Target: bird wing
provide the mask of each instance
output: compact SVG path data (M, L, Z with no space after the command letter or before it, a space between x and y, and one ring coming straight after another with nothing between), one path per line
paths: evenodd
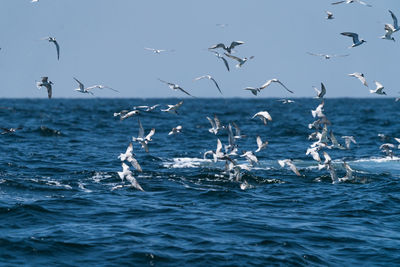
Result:
M155 128L152 128L148 134L145 138L146 140L150 141L152 136L155 134Z
M230 71L229 65L227 60L223 57L220 58L223 60L223 61L228 71Z
M393 25L395 29L398 29L398 22L397 18L391 10L389 10L390 13L392 17L393 21Z
M210 79L212 80L217 88L222 95L222 92L220 88L215 79L211 77Z
M260 136L257 136L256 139L257 145L259 149L261 148L263 144Z
M48 98L51 99L52 95L52 88L51 84L46 84L46 86L48 94Z
M323 54L317 54L309 52L306 52L309 54L315 56L326 56Z
M220 153L222 148L222 144L219 138L217 141L216 155L217 154L219 154Z
M267 87L272 83L272 79L269 80L263 84L260 88L261 89L263 89Z
M331 3L331 5L333 5L340 4L345 2L345 0L341 1Z
M47 83L48 81L48 77L42 77L42 83Z
M120 92L119 91L108 86L100 85L92 85L94 86L87 87L86 90L90 90L98 88L96 89L108 89L116 92Z
M326 93L326 89L323 83L321 81L321 97L323 97Z
M383 85L377 81L374 81L375 84L377 88L376 89L384 88L383 87Z
M370 7L372 7L372 5L371 5L359 0L356 0L356 2L358 2L360 4Z
M353 39L353 43L359 43L359 39L358 34L350 32L342 32L344 33L340 33L345 36L352 37Z
M252 92L252 94L257 95L258 91L258 89L256 88L251 87L247 87L245 88L244 89L244 90L248 90Z
M297 176L301 176L301 175L298 170L296 166L289 160L287 161L286 162L286 163L289 167Z
M277 80L276 82L278 83L288 91L288 92L293 93L294 93L294 92L287 88L281 81Z
M144 131L143 127L139 118L138 119L139 129L138 134L138 138L144 138Z
M196 81L202 79L207 78L207 75L205 75L201 76L193 79Z
M212 128L215 129L216 127L214 120L213 120L207 116L206 119L207 117L207 119L210 123Z
M128 155L132 156L133 148L133 147L132 143L130 143L126 150L125 154Z
M214 115L214 119L216 127L216 128L220 129L218 128L222 128L221 123L219 119L215 113Z
M72 78L79 84L79 88L82 90L84 90L84 84L82 83L74 77Z
M234 122L232 122L232 124L235 128L235 135L237 136L241 136L241 131L237 124Z
M236 46L244 44L244 42L240 41L235 41L231 42L231 43L229 48L232 49Z
M142 172L142 169L140 165L136 159L132 157L129 157L128 160L128 162L130 162L134 168L138 170L140 172Z
M226 56L238 61L238 62L242 62L243 60L241 58L225 53L224 53Z
M53 43L55 44L57 52L57 59L59 60L60 51L60 47L57 41L54 40Z
M218 44L211 46L209 49L223 48L225 51L226 47L223 43L218 43Z
M157 49L151 48L146 47L143 49L151 51L155 51Z
M190 96L193 96L191 94L186 91L182 88L181 87L177 87L177 89L181 90L181 91Z

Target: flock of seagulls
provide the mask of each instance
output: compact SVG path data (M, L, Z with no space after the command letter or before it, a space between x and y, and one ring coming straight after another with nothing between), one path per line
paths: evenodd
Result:
M250 188L248 182L242 179L244 171L250 172L259 162L256 154L268 148L268 140L263 141L260 135L256 135L254 151L239 151L238 141L249 136L243 135L236 122L222 123L215 113L213 118L206 116L211 126L207 131L216 136L226 132L228 136L228 144L224 146L218 137L215 150L209 150L203 153L204 160L211 156L213 162L225 161L225 170L229 177L240 183L240 189ZM346 172L346 176L339 178L337 174L337 166L326 150L337 149L343 150L351 148L351 144L358 144L353 136L341 136L344 146L337 140L332 129L332 125L324 112L324 97L327 92L325 85L321 81L321 89L313 87L316 92L315 98L321 101L315 109L310 112L315 121L309 124L307 128L316 130L307 137L314 142L306 149L305 154L311 156L316 163L319 170L325 169L329 171L333 183L338 183L355 179L354 172L346 162L340 162ZM144 191L134 176L129 166L130 164L138 173L143 171L133 152L133 143L138 143L145 152L149 154L149 146L156 131L153 127L147 135L139 118L138 119L138 137L133 137L125 152L118 156L121 162L122 171L117 173L122 181L129 181L129 187ZM228 58L237 62L236 68L240 68L255 56L241 57L232 55L238 47L244 45L244 41L233 41L228 45L218 43L209 47L208 51L213 53L217 58L222 60L226 69L230 71ZM114 117L120 117L121 121L138 115L144 112L154 112L161 105L157 104L152 106L136 106L129 110L124 110L114 113ZM277 78L271 78L259 87L249 87L243 88L255 96L273 84L277 84L289 93L294 94L290 89ZM394 24L385 24L385 34L379 38L395 41L393 34L400 30L395 14L389 10ZM79 86L74 91L93 95L93 89L107 89L117 92L114 88L99 84L87 87L77 78L73 77ZM293 159L282 159L277 161L281 168L287 167L297 176L303 176L297 168ZM352 38L352 45L348 48L355 48L367 42L356 33L352 32L342 32L341 35ZM42 77L40 82L35 83L39 89L43 87L47 88L48 98L52 98L52 88L53 82L47 77ZM261 110L248 119L259 118L266 127L272 118L268 111ZM183 104L184 100L174 104L170 104L164 109L160 108L159 111L175 115L179 115L178 110ZM158 79L162 83L167 85L171 90L178 91L189 96L195 97L178 84ZM392 143L385 143L380 146L381 151L387 155L393 157L396 145ZM211 80L221 95L222 90L214 77L208 74L194 78L194 82L204 79ZM368 90L371 94L386 95L384 87L379 81L374 81L377 88ZM326 59L330 59L334 57L346 57L350 54L338 55L307 52L308 54ZM54 44L57 52L57 60L60 60L60 46L55 37L47 37L42 39ZM368 7L372 6L360 0L346 0L331 3L332 5L357 3ZM364 86L369 87L363 73L356 72L347 75L357 78ZM145 50L158 54L175 51L145 47ZM182 134L182 124L172 128L168 135ZM0 128L4 131L0 134L10 134L22 128ZM334 14L326 10L327 20L335 19ZM284 104L294 103L295 101L288 99L279 99ZM398 144L400 150L400 138L393 138ZM126 185L117 185L112 190L124 187ZM239 159L245 159L248 163L239 163ZM224 27L227 25L222 23L219 27ZM39 0L32 0L33 3Z

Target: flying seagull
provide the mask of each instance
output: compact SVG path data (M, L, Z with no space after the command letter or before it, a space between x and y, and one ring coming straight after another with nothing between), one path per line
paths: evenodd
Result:
M260 88L261 89L259 90L264 89L269 86L272 82L277 83L279 84L289 92L291 93L295 93L289 89L279 80L275 78L274 78L272 79L271 79L264 83Z
M256 113L252 118L258 117L263 121L264 125L267 125L267 120L272 121L272 117L270 115L267 111L261 111L257 113Z
M350 149L350 146L351 142L355 144L356 144L356 141L354 137L352 136L342 136L341 138L345 139L345 144L347 149Z
M149 48L146 47L143 49L151 51L156 54L160 54L162 52L168 51L163 49L159 49Z
M46 37L41 40L46 40L50 42L54 43L55 47L56 47L57 55L57 59L59 60L60 51L60 47L55 37Z
M350 55L348 54L341 55L327 54L319 54L308 52L307 53L314 56L324 57L322 58L329 59L335 57L346 57Z
M210 47L209 49L212 49L221 48L228 52L230 55L231 53L234 48L234 47L244 44L244 42L240 41L234 41L232 42L231 43L229 47L228 47L223 44L224 43L219 43Z
M256 138L257 145L258 147L256 151L254 152L258 152L267 147L268 143L268 141L262 142L261 138L262 137L258 136Z
M384 26L385 31L385 35L381 36L380 38L382 39L395 41L395 39L396 38L392 37L392 34L394 33L395 29L393 25L389 24L385 24L385 28Z
M333 5L344 3L347 4L353 3L357 3L370 7L372 7L372 5L366 3L360 0L344 0L340 1L331 3Z
M196 81L202 79L208 79L212 81L213 81L213 82L221 94L222 94L222 92L219 86L214 78L210 75L203 75L205 76L201 76L194 79Z
M358 34L351 32L342 32L341 35L348 36L348 37L352 37L353 41L353 43L349 48L355 47L360 45L364 43L365 41L366 43L366 41L362 39L360 41L359 38Z
M145 191L143 189L137 181L133 176L132 172L130 171L129 166L124 163L122 163L123 172L118 172L118 174L123 182L124 178L126 178L131 184L131 186L141 191Z
M99 89L109 89L116 92L120 92L110 87L102 85L96 85L85 88L84 84L79 81L79 80L74 77L72 78L79 84L79 88L77 88L74 90L83 93L89 93L93 95L93 92L90 90L98 88Z
M386 94L383 90L384 88L382 84L376 81L374 81L375 85L376 85L376 89L372 90L373 89L370 89L370 93L375 93L381 95L386 95Z
M42 77L42 81L40 82L36 82L36 84L39 90L42 86L46 87L48 94L48 96L49 100L52 96L52 86L53 82L49 81L48 82L48 77Z
M174 90L179 90L188 95L193 97L193 96L183 89L183 88L176 84L172 83L159 79L158 80L168 85L168 87Z
M333 13L329 11L326 11L327 17L326 18L327 20L331 20L334 19Z
M183 100L178 103L174 105L166 105L169 107L166 109L161 109L162 112L167 112L173 114L178 114L177 109L183 104Z
M141 106L134 106L133 109L141 109L146 112L150 112L156 109L160 104L156 104L152 106L143 105Z
M138 119L139 130L138 133L138 137L132 137L132 140L141 144L142 148L144 148L147 153L149 152L148 145L149 142L153 140L151 138L155 133L155 128L152 128L149 133L145 136L144 135L144 129L141 123L140 119Z
M321 81L321 90L317 90L319 89L315 87L313 87L316 92L317 92L317 96L313 98L323 98L323 97L326 93L326 89L323 83Z
M131 117L135 115L138 115L140 113L139 110L135 110L131 111L127 110L123 110L121 111L113 114L114 117L119 116L120 116L120 120L123 120L127 118Z
M181 133L182 127L183 126L179 125L176 127L172 128L172 130L167 134L170 135L174 135L180 133Z
M240 68L243 64L249 60L254 58L254 56L250 56L249 58L245 57L246 58L241 58L225 53L223 53L227 56L233 59L238 61L239 63L235 66L238 68Z
M298 170L296 166L293 163L291 159L286 159L282 160L278 160L279 165L283 168L286 164L297 176L301 176L301 175Z
M126 153L121 153L118 157L122 162L126 160L127 161L131 163L133 167L139 171L140 172L142 172L142 169L140 165L136 159L133 157L135 156L133 152L133 146L131 142L125 152Z
M209 118L208 116L206 117L207 119L210 123L212 128L211 127L208 131L211 133L214 133L215 135L222 129L226 129L226 127L222 125L219 119L215 113L214 115L214 119Z
M294 100L286 99L278 99L280 100L275 100L281 102L283 104L287 104L296 102Z
M209 51L214 53L216 57L221 59L224 63L224 64L228 71L230 71L229 65L227 60L223 57L223 55L215 51L210 51L209 49Z
M354 72L356 73L348 74L349 76L354 77L360 80L364 86L368 87L368 85L365 78L364 74L362 73Z
M399 25L398 27L398 22L397 18L394 13L390 10L389 11L390 15L391 14L393 21L393 25L389 24L394 30L393 32L396 32L400 30Z
M14 128L5 128L1 127L0 129L1 129L4 131L0 133L3 135L6 134L10 134L14 133L18 130L24 129L22 127Z

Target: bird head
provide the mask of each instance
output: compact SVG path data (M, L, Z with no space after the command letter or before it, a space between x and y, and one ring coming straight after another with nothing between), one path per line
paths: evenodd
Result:
M393 40L395 43L395 38L393 37L390 39Z
M368 42L363 39L361 39L361 43Z

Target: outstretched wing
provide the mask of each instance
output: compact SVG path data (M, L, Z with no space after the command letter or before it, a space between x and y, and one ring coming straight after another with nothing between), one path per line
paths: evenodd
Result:
M79 84L79 88L82 90L84 90L84 84L79 81L79 80L74 77L72 78Z
M57 59L59 60L60 51L60 47L57 41L53 40L55 41L51 41L55 44L56 47L57 53Z
M342 1L340 1L331 3L331 5L341 4L342 3L347 2L344 0Z
M239 63L242 62L242 59L232 55L225 53L224 53L226 56L238 61Z
M224 57L221 57L221 58L223 61L228 71L230 71L229 65L227 61Z
M398 29L398 22L397 18L391 10L389 10L390 13L392 17L393 21L393 25L395 29Z
M215 79L211 77L210 79L212 80L217 88L222 95L222 92L220 88Z
M359 39L358 34L350 32L342 32L344 33L340 33L345 36L352 37L353 39L353 43L359 43Z
M278 83L288 91L288 92L293 93L294 93L294 92L287 88L283 83L278 80L276 82Z

